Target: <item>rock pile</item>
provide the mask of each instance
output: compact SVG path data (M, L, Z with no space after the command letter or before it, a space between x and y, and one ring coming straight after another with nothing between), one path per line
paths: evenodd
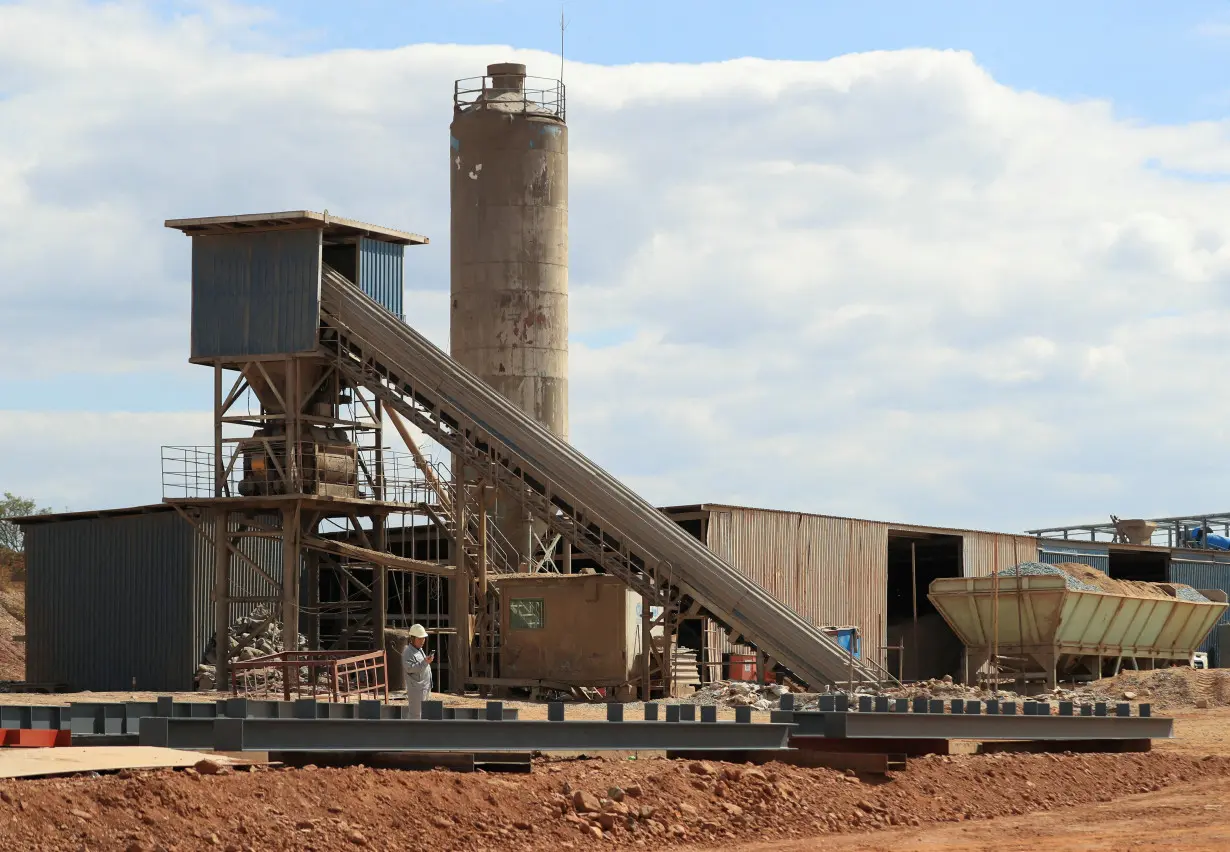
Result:
M716 681L705 686L686 698L682 703L701 705L711 705L728 708L748 706L761 711L777 709L781 695L789 691L787 687L775 684L760 685L752 682L734 681Z
M228 641L232 660L249 660L283 651L282 625L265 607L260 607L233 622L228 631ZM212 690L217 688L216 677L216 632L208 642L202 663L198 665L195 680L198 690ZM298 649L306 647L306 637L298 635Z

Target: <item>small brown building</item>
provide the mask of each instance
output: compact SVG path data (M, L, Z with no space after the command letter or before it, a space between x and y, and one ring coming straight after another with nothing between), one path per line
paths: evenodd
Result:
M640 597L615 577L593 574L525 574L492 578L499 585L501 613L501 649L500 670L502 678L549 682L565 685L616 686L636 681L641 647Z

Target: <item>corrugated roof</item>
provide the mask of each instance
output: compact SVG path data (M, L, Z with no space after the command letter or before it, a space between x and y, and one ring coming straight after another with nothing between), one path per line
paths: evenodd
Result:
M328 213L301 210L291 211L166 220L164 225L169 228L180 230L187 236L208 235L222 235L263 230L286 229L298 227L322 227L326 236L365 236L377 240L405 245L429 244L429 239L421 235L336 216Z
M792 510L775 509L719 503L702 503L663 507L659 509L669 514L683 514L718 511L725 509L797 515L807 517L881 524L897 530L943 534L954 533L1000 535L1022 537L1033 537L1031 533L1024 531L1017 532L943 527L904 522L879 520L822 514ZM1084 544L1099 547L1111 547L1116 550L1167 551L1171 549L1163 546L1114 544L1107 542L1084 542L1080 540L1040 539L1041 542L1077 546Z
M942 527L912 523L830 515L818 513L717 503L703 503L678 506L661 507L661 511L673 514L718 511L725 509L779 513L847 521L856 521L882 524L891 527L917 531L931 531L939 533L981 533L1020 536L1027 534L1023 532L1004 532L1000 531Z
M123 517L174 511L174 507L167 504L160 503L131 507L46 514L8 518L4 520L23 526L87 519L111 517Z

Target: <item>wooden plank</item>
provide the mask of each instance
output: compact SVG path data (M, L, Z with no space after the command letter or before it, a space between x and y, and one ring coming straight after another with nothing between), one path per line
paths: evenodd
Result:
M207 757L218 759L216 755L171 749L135 746L99 746L95 747L65 747L38 749L0 749L0 778L12 778L89 772L115 771L125 769L188 767Z

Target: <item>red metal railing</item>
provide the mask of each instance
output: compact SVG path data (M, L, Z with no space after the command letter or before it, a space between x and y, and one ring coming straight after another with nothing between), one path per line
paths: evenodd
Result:
M271 654L231 664L231 692L238 697L242 685L245 695L255 691L263 684L266 696L272 691L279 673L284 700L291 700L292 695L328 695L335 702L366 696L388 701L385 651L357 654L352 651L292 651Z

